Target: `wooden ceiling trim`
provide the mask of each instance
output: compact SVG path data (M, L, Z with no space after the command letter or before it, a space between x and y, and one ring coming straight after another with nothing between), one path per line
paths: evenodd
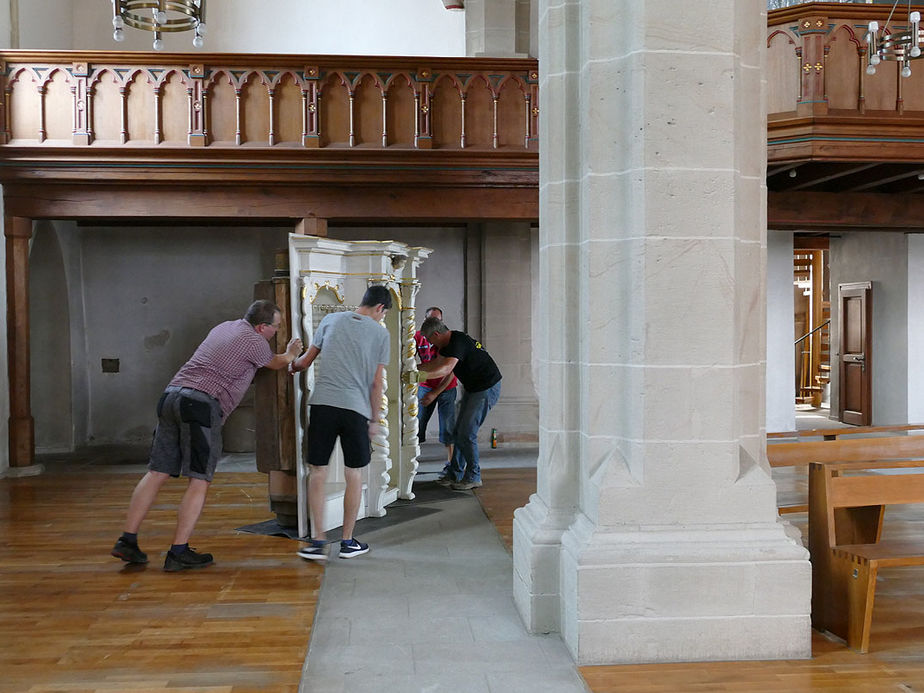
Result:
M920 230L924 227L924 196L871 193L840 194L836 193L799 191L795 192L768 192L768 228L781 230L790 229L796 230L819 229L889 230L893 231Z
M371 186L265 185L229 185L225 186L149 184L145 186L104 184L94 182L81 185L34 183L17 183L4 186L5 215L37 219L72 219L76 220L157 218L228 220L255 219L263 223L272 220L282 223L315 217L343 223L377 221L420 223L473 220L537 221L539 216L538 188L462 188Z

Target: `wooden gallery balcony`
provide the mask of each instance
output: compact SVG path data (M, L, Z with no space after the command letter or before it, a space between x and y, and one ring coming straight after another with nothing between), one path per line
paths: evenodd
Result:
M924 196L912 194L924 191L924 182L918 178L924 169L924 60L910 60L911 76L901 77L899 62L881 61L874 74L867 74L867 30L871 19L895 33L908 30L909 5L898 6L889 22L890 5L877 5L816 2L768 12L767 52L768 168L768 220L770 228L816 229L851 228L920 228L924 212ZM909 8L924 11L922 5Z
M138 53L130 52L2 51L0 77L4 98L0 114L0 174L8 215L32 218L103 216L105 201L111 216L246 217L420 220L490 218L538 218L538 72L536 60ZM152 191L194 185L205 195L163 198ZM67 203L50 195L48 186L68 189ZM104 192L119 187L115 199Z

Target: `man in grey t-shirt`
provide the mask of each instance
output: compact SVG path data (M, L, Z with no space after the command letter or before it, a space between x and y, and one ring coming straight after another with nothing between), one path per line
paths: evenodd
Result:
M325 488L328 461L339 437L344 457L346 487L344 495L343 536L339 551L340 558L351 558L368 552L369 546L354 539L353 534L362 493L362 469L369 464L371 456L370 439L374 435L380 414L384 387L384 370L389 358L389 333L380 323L391 306L391 294L384 285L369 286L357 311L327 314L321 322L307 352L293 362L291 370L295 372L306 369L321 355L315 376L315 385L309 400L310 412L307 436L309 475L309 507L311 518L311 541L296 553L303 558L326 561L324 523Z

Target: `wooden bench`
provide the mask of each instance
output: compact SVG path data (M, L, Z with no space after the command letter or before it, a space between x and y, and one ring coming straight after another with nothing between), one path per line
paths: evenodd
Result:
M909 470L894 474L876 474L874 470L924 467L924 459L915 460L812 462L809 469L809 548L812 564L812 624L816 629L830 632L846 640L848 647L864 653L868 651L877 575L880 567L924 565L924 536L918 540L880 541L885 505L924 503L924 472Z
M813 462L841 462L883 460L924 459L924 436L913 436L909 435L878 437L854 437L837 429L824 429L840 437L821 440L801 440L797 442L783 442L767 445L767 456L771 467L806 466ZM901 431L920 429L920 425L903 425L890 427L864 427L867 433L876 432ZM807 504L786 505L779 508L781 514L808 511Z
M776 432L770 432L766 434L767 439L782 439L816 437L821 437L825 440L833 440L856 435L870 435L884 433L893 433L917 430L924 430L924 424L901 424L897 425L873 426L854 426L839 428L806 429L798 431Z

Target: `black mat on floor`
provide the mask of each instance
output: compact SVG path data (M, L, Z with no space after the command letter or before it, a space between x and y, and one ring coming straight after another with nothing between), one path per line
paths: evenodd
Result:
M276 519L273 519L237 528L235 531L262 535L286 537L292 539L298 539L298 532L296 527L289 528L281 526Z
M467 491L455 491L430 481L414 484L413 489L416 497L412 500L401 499L387 506L385 517L368 517L357 521L355 533L359 535L372 532L439 512L439 508L425 507L430 504L456 499L471 494ZM297 528L282 527L275 518L261 522L237 528L235 531L271 536L278 536L303 541L298 536ZM328 539L332 541L339 540L340 534L338 529L328 532Z

